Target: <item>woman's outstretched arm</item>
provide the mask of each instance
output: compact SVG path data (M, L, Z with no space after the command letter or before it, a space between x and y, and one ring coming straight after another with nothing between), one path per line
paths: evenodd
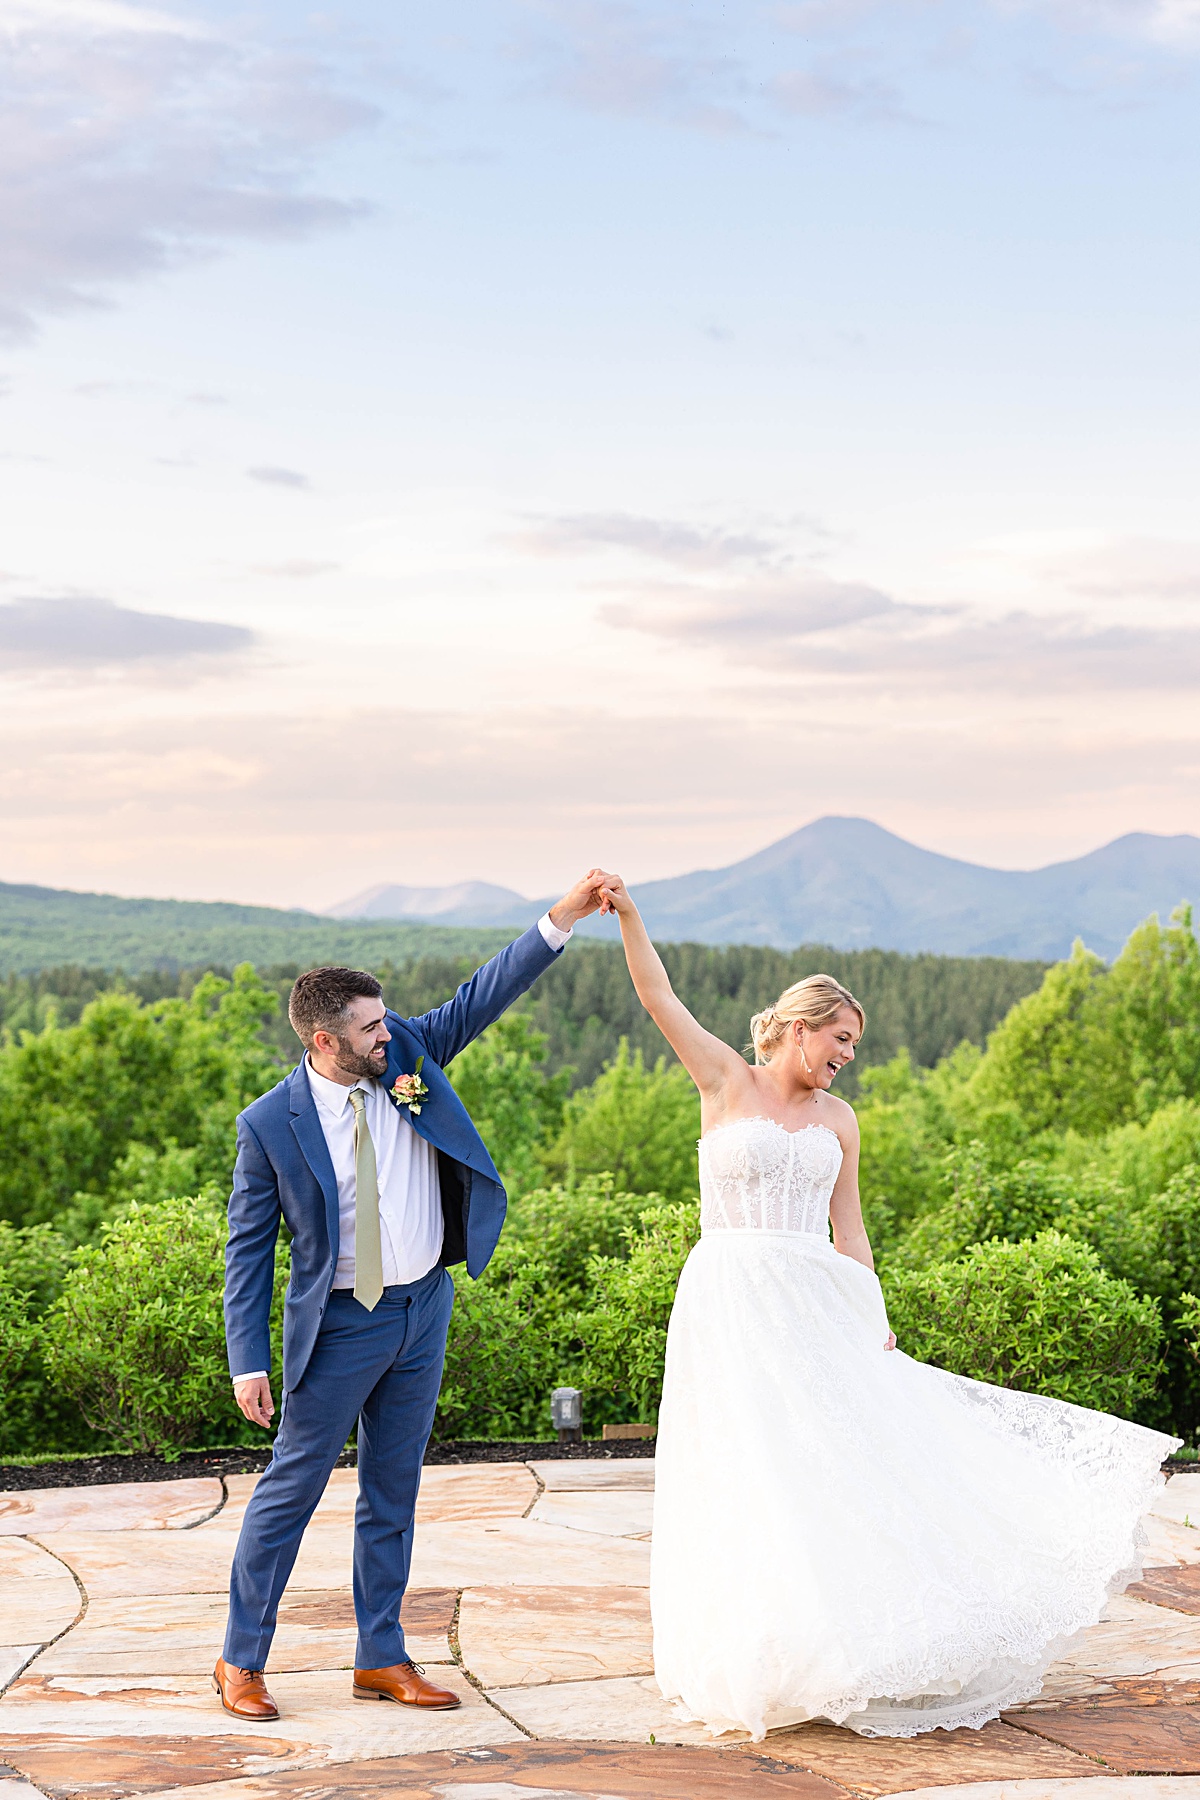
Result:
M600 891L602 900L618 916L626 958L637 996L680 1059L706 1101L720 1101L731 1081L749 1076L745 1060L720 1039L702 1027L675 994L663 964L648 935L638 911L620 877L609 877Z

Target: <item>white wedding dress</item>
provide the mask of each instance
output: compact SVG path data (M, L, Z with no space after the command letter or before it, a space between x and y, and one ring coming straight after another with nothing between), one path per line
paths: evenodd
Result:
M743 1728L758 1740L768 1729L821 1718L869 1735L908 1736L938 1727L978 1726L1038 1692L1045 1668L1139 1570L1140 1517L1161 1484L1160 1462L1177 1441L1129 1422L1054 1400L967 1380L883 1348L888 1328L880 1285L869 1269L832 1248L827 1210L843 1155L836 1133L820 1124L794 1133L760 1117L711 1130L700 1142L702 1237L686 1262L670 1323L658 1441L651 1583L656 1677L666 1698L714 1732Z

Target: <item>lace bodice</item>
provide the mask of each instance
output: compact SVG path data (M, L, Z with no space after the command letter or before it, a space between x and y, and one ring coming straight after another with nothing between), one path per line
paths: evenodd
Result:
M699 1159L702 1230L764 1230L827 1235L829 1202L841 1167L842 1149L835 1131L821 1124L792 1132L766 1117L738 1119L710 1130L699 1141Z

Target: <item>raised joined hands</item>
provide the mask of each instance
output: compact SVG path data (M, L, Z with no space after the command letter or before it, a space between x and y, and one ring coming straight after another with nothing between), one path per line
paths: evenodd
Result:
M634 910L632 900L621 877L615 874L605 874L600 890L600 913L605 914L611 913L620 916Z
M589 870L548 912L553 925L564 931L570 929L578 920L598 912L602 913L612 910L602 898L606 884L620 879L597 867Z

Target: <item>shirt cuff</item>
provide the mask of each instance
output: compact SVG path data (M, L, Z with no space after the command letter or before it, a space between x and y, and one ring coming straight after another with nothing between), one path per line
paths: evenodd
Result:
M260 1379L267 1378L268 1372L264 1370L260 1370L236 1375L231 1377L232 1383L235 1386L243 1382L254 1379Z
M564 931L554 924L548 911L537 922L538 928L548 947L553 951L557 952L563 949L572 936L572 927Z

